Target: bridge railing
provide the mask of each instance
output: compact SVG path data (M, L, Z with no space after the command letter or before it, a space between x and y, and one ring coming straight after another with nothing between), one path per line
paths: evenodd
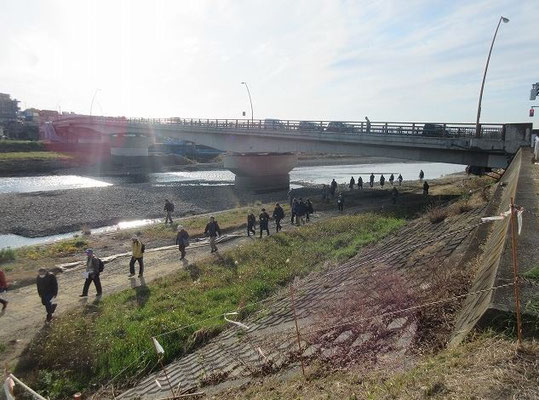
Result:
M194 128L213 129L255 130L278 133L311 134L330 134L334 133L356 135L360 134L373 135L410 135L451 138L460 137L475 137L476 127L473 123L418 122L338 121L312 121L268 119L262 120L238 119L173 118L138 118L98 117L90 117L93 122L109 123L115 121L120 121L132 124L182 126ZM481 134L482 138L503 139L503 124L481 124Z

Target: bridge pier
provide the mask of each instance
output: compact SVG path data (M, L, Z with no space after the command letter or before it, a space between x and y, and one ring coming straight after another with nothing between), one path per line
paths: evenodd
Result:
M269 191L288 190L290 181L289 173L297 164L297 155L294 153L229 153L224 156L224 167L235 174L235 187L242 190L260 190Z
M147 136L139 134L113 134L110 149L111 159L114 164L125 166L137 166L144 167L148 166L149 154L148 150L150 142L149 138Z

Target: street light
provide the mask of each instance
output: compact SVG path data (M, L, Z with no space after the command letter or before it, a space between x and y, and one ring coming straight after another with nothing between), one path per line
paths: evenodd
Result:
M97 94L101 89L97 88L96 89L92 98L90 110L90 116L92 116L92 111L95 98Z
M253 107L251 95L247 84L246 82L241 82L242 85L246 85L245 86L247 90L248 95L250 103L251 111L251 116L252 124L254 120L253 111Z
M475 137L481 137L481 131L479 123L480 119L482 98L484 87L487 72L492 51L493 47L501 22L508 23L510 19L501 16L496 28L490 48L487 59L484 72L480 93L478 105L476 124L476 130Z

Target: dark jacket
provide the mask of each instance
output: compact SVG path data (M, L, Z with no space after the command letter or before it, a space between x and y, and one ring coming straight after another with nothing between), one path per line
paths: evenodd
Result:
M54 274L48 272L42 279L39 275L36 280L38 293L41 298L46 297L53 297L57 296L58 291L58 287L57 280Z
M89 274L98 275L99 275L99 259L96 257L92 255L91 259L87 258L86 265L86 270Z
M355 179L353 177L350 179L349 185L350 189L351 187L352 189L355 184Z
M338 186L336 181L334 180L333 180L330 185L331 191L333 193L334 193L337 187Z
M270 217L268 213L264 211L259 216L259 223L261 227L267 227L268 225L269 219Z
M375 178L374 174L371 174L370 177L370 181L371 183L374 182Z
M298 204L296 214L301 217L305 215L307 211L307 209L306 204L302 201L301 200Z
M205 231L204 233L211 237L216 237L217 235L221 236L221 231L217 221L213 221L215 222L209 222L206 226Z
M278 208L277 205L274 209L273 214L273 218L277 220L283 219L285 216L283 208L279 206Z
M247 217L247 225L250 227L254 227L256 224L256 218L253 214L249 214Z
M174 210L174 204L171 202L165 202L164 211L168 211L173 212Z
M359 177L357 183L358 186L362 186L363 185L363 181L361 177Z
M179 231L176 238L176 244L179 245L185 246L185 242L189 240L189 234L183 229Z

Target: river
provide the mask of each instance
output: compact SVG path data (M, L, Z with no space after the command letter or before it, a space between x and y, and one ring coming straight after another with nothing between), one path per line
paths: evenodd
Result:
M97 187L126 184L133 182L149 182L154 186L169 185L209 186L220 185L231 185L234 181L234 174L226 170L208 170L204 171L192 171L153 173L140 177L87 177L72 175L63 176L59 175L27 177L0 178L0 193L23 193ZM425 179L434 179L446 175L464 171L465 166L461 165L438 163L384 163L380 164L366 164L298 167L290 172L291 188L299 187L309 184L329 184L334 177L338 183L347 183L352 175L356 179L361 175L366 182L370 174L385 174L387 180L392 172L397 179L398 174L402 174L404 180L416 180L421 169L425 172ZM15 248L24 246L48 243L72 237L79 232L72 232L63 234L32 238L12 234L0 235L0 249L8 247ZM113 226L107 226L91 230L93 234L143 226L157 222L160 219L142 219L144 220L125 221Z

